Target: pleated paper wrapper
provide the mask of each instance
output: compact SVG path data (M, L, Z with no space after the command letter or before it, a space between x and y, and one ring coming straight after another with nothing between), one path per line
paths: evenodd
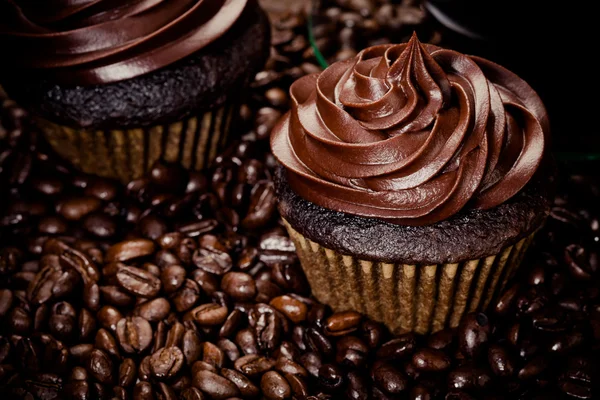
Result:
M382 322L395 334L414 332L421 334L432 333L448 327L457 327L462 317L470 312L486 310L492 301L515 274L535 233L504 249L498 254L483 258L456 263L429 265L411 265L369 261L342 254L313 242L294 230L288 222L283 221L296 247L297 253L314 295L320 302L330 305L334 311L354 310L364 314L376 321Z
M200 170L207 168L226 145L235 116L239 115L239 105L227 104L222 107L169 124L134 129L118 130L78 130L63 126L44 120L39 120L38 124L53 149L62 157L72 163L75 167L83 172L119 180L125 182L141 177L158 160L181 164L185 169Z

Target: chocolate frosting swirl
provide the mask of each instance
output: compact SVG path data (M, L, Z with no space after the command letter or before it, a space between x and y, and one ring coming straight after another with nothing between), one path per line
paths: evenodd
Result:
M549 122L544 106L534 90L513 73L487 60L420 43L415 34L407 44L375 46L362 51L353 59L333 64L322 73L304 77L294 83L290 90L293 102L291 110L275 127L271 140L273 154L286 169L288 182L293 190L308 201L329 209L406 225L425 225L448 219L466 206L481 209L489 209L501 204L519 192L531 179L541 162L549 131Z
M48 73L57 83L75 85L92 85L109 83L129 79L151 72L180 60L212 43L231 28L251 0L52 0L7 0L0 3L0 40L8 46L16 67L21 67Z

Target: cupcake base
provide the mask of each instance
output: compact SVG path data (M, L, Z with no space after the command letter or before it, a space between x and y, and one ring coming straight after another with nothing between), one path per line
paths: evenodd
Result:
M531 234L513 245L505 247L497 254L483 258L454 263L427 265L412 265L367 261L328 249L298 233L285 219L285 225L294 243L303 269L311 286L313 295L321 302L330 305L335 311L356 310L375 320L383 323L395 334L414 332L421 334L438 331L448 327L456 327L465 313L485 310L516 272L535 234Z
M171 163L178 163L187 169L201 170L209 166L226 144L234 116L239 114L239 106L235 104L226 104L217 109L176 122L164 125L124 130L77 130L40 119L38 124L47 140L56 152L83 172L116 179L125 182L141 177L156 161L161 160Z

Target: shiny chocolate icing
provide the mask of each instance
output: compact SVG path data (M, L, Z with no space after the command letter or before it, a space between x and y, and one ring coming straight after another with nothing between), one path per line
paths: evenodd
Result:
M182 59L212 43L228 31L239 18L247 6L257 6L253 0L138 0L132 1L108 0L9 0L0 5L0 41L8 46L12 66L29 69L34 73L46 74L58 83L72 85L98 85L130 79L159 69Z
M301 197L324 208L365 217L371 217L402 225L428 225L447 219L466 207L485 210L498 206L515 195L529 182L541 163L549 134L549 122L544 106L535 92L515 74L487 60L420 43L415 34L407 44L375 46L364 50L351 60L335 63L320 74L307 76L295 82L291 87L292 109L275 128L271 140L273 154L286 169L289 186Z

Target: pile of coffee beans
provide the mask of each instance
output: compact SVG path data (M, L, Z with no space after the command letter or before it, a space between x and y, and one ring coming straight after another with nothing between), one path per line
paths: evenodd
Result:
M439 27L425 11L419 1L409 0L396 1L388 0L322 0L313 2L313 30L315 38L315 43L329 63L348 59L355 56L360 49L375 45L406 42L415 31L423 43L439 44L442 37L438 29ZM312 52L305 54L311 56Z
M598 362L600 355L600 179L576 175L564 176L550 217L523 266L522 273L486 314L470 314L458 328L423 337L409 334L394 337L381 325L353 312L336 313L313 299L291 242L279 221L271 175L275 165L266 140L277 118L286 110L288 84L298 76L318 70L307 50L305 17L291 14L274 21L274 30L293 32L290 40L274 37L273 53L268 68L257 76L251 99L243 109L242 140L228 148L208 173L187 172L175 165L156 164L146 176L127 185L78 173L51 155L24 111L0 94L0 399L121 399L141 400L278 399L590 399L600 397ZM323 3L323 7L375 19L383 6L419 8L411 3L340 1Z

